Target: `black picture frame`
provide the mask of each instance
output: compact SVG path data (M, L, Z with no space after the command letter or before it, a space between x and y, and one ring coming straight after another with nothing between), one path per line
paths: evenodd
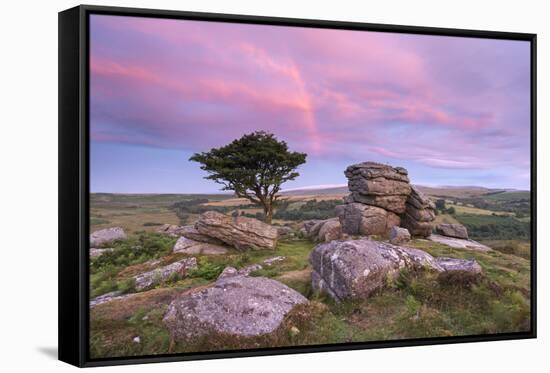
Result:
M536 338L537 310L536 283L537 266L536 257L536 195L536 101L536 34L471 30L334 21L207 13L98 6L81 5L59 13L59 210L59 320L59 360L81 367L192 360L319 352L379 348L489 341ZM89 81L89 18L90 14L97 14L256 24L403 33L515 40L530 42L531 55L531 210L531 330L527 332L385 341L343 344L273 348L181 354L95 359L89 358L89 268L89 119L88 93Z

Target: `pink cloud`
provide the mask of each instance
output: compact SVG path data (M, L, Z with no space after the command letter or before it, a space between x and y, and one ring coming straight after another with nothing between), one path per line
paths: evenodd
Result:
M519 125L528 119L528 110L513 89L501 89L516 70L504 66L486 64L485 48L476 54L469 53L471 45L451 38L443 42L433 37L337 30L322 30L137 18L118 18L100 16L92 22L92 44L91 63L93 119L98 123L92 126L92 138L100 142L138 143L151 146L197 149L219 144L248 132L261 129L273 132L288 140L292 145L317 157L330 157L363 160L371 155L412 161L435 168L463 169L487 167L506 157L514 157L514 143L521 145L526 141ZM444 60L446 55L470 56L457 62ZM484 77L471 84L474 68ZM505 129L502 138L483 134Z

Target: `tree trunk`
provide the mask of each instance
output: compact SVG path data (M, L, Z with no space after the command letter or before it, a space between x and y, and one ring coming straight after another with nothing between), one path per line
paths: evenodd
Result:
M271 204L264 206L264 214L265 218L264 219L267 224L271 224L272 220L273 212L273 205Z

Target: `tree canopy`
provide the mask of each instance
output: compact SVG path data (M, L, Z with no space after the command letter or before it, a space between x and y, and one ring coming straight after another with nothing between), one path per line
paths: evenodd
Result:
M233 190L238 197L245 198L263 207L266 222L270 223L273 215L273 209L279 197L279 192L282 184L299 176L297 169L301 164L305 163L307 155L303 153L289 151L286 142L280 141L272 134L260 131L247 134L225 146L214 148L207 152L196 153L189 160L201 163L201 169L209 173L205 178L223 185L223 190Z

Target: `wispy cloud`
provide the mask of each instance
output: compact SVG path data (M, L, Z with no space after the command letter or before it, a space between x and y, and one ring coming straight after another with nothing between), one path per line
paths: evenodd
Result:
M98 143L143 145L151 147L197 151L217 146L254 130L270 131L283 138L294 148L308 152L310 158L334 162L363 161L373 157L426 167L464 172L500 167L503 161L510 168L523 169L529 162L529 88L528 83L529 56L527 43L511 41L269 26L93 15L91 21L91 137Z

